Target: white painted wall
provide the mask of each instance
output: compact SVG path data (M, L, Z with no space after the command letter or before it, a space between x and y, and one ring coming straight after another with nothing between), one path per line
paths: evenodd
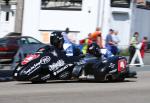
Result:
M10 9L4 8L0 8L0 38L4 36L10 32L14 32L14 30L15 24L14 26L15 22L15 18L16 10L16 5L11 5L11 8ZM6 19L6 12L9 12L9 19L7 22Z
M41 0L24 0L24 9L23 20L22 35L26 36L24 35L32 36L37 39L41 41L41 38L39 30L40 20L40 12Z
M102 0L101 3L101 13L100 18L101 16L100 20L101 18L101 23L100 27L102 28L102 32L103 38L105 41L106 35L107 35L110 28L111 20L111 6L110 8L111 4L110 6L110 0Z
M108 31L110 22L110 0L87 0L83 0L82 10L81 11L77 11L53 10L40 10L40 0L25 0L24 14L23 23L23 35L32 35L38 39L42 41L42 37L41 32L38 31L41 30L65 30L66 27L69 27L71 31L80 31L80 32L77 36L77 38L78 40L87 37L88 33L91 33L95 31L95 29L97 26L102 27L102 31L103 31L105 35Z
M95 0L93 3L93 0L83 0L83 4L82 9L81 11L69 11L53 10L41 10L40 21L40 29L43 30L65 30L66 27L69 27L71 31L80 31L79 38L83 38L87 36L87 34L94 31L96 27L97 23L97 13L98 9L97 4L98 0ZM90 14L89 12L90 10Z
M120 40L119 46L122 48L126 47L124 48L128 47L129 43L130 34L131 30L131 19L132 17L130 8L112 8L111 21L110 25L112 25L109 27L119 32L118 36Z
M137 8L134 12L134 15L133 15L135 19L134 21L136 22L133 22L134 27L134 31L132 31L132 34L137 31L138 32L140 33L140 40L141 40L143 36L147 36L150 42L150 10L140 9Z

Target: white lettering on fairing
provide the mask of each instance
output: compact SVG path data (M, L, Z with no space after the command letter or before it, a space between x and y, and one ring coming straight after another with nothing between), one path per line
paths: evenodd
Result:
M57 71L58 69L59 68L65 65L65 62L62 60L58 60L57 62L52 64L53 65L49 65L49 70L52 71Z
M56 74L58 74L63 71L69 67L73 65L74 64L67 64L67 65L57 71L56 70Z
M41 64L41 61L35 64L31 68L26 71L24 71L25 72L25 74L28 74L28 75L32 73L32 71L34 71L39 68ZM35 70L34 69L35 69Z
M41 64L46 64L52 59L48 56L45 56L41 58L39 62L34 64L31 68L26 71L24 71L25 73L29 75L35 71L36 70L40 68L41 66Z
M41 64L48 64L46 63L50 62L51 58L49 56L45 56L40 59Z

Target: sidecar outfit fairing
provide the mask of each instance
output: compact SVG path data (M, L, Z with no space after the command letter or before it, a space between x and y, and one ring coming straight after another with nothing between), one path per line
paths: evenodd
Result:
M79 59L78 57L72 58L68 58L64 53L64 52L59 50L54 47L46 46L48 47L42 48L34 54L27 56L22 62L14 71L14 79L20 81L44 81L48 79L69 79L71 75L73 66L74 66L74 61L78 61Z
M124 80L124 78L128 77L129 73L129 67L128 69L127 61L125 57L116 56L110 57L106 59L102 60L102 59L89 54L88 54L84 57L74 57L76 56L69 57L65 55L64 51L59 50L56 48L52 46L47 46L40 49L34 54L27 56L16 68L13 75L15 80L20 81L25 81L40 82L44 82L48 80L68 80L74 77L80 79L80 77L84 75L84 77L86 77L90 75L94 76L95 80L99 81L110 80Z
M51 38L50 37L52 46L46 46L42 48L41 48L35 53L27 56L16 68L13 75L15 80L22 81L43 82L47 81L48 80L66 80L74 78L74 77L80 79L80 77L82 77L86 78L90 75L92 75L93 76L95 80L99 81L110 80L123 80L127 77L131 77L132 76L128 74L132 74L133 77L137 74L135 73L130 73L126 58L125 57L117 56L112 56L112 55L108 53L106 58L101 58L104 56L103 55L100 51L100 50L99 46L95 43L93 43L89 46L88 50L88 54L83 57L83 55L79 55L81 54L77 52L78 56L67 56L65 51L64 53L63 49L63 45L64 41L63 37L60 32L53 32Z

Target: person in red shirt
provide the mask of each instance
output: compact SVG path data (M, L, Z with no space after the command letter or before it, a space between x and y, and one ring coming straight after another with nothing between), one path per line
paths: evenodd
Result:
M145 51L147 46L147 42L148 38L147 37L143 37L141 49L140 48L141 57L144 58Z

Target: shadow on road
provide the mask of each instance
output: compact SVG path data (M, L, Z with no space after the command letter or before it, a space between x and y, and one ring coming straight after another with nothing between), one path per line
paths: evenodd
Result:
M62 84L67 83L121 83L132 82L136 82L136 80L131 80L117 81L103 81L99 82L94 80L81 80L83 81L79 80L81 81L75 80L55 80L57 81L53 80L52 81L48 81L44 83L38 83L24 82L18 82L17 85L24 85L28 84L26 85L33 84L31 85L38 84L58 84L62 83L60 84L64 83Z

